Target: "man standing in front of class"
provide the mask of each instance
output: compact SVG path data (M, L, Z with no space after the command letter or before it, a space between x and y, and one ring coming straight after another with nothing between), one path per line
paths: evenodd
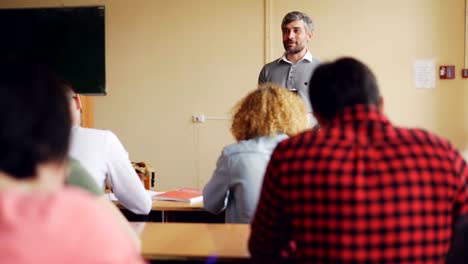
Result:
M285 15L281 24L282 36L283 44L285 51L282 57L263 66L258 79L259 84L270 82L275 83L283 87L296 91L302 97L306 104L309 113L313 112L311 106L308 96L308 84L311 78L313 72L320 61L313 57L307 47L310 41L313 37L313 32L314 28L312 20L307 14L298 11L294 11ZM310 122L315 125L315 119Z

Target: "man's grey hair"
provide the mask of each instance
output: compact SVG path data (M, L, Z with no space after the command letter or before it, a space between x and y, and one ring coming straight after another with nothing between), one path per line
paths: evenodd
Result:
M313 22L311 18L306 14L302 12L297 11L294 11L287 13L283 19L281 25L282 28L286 25L294 21L301 20L304 22L305 27L308 32L313 32L314 28Z

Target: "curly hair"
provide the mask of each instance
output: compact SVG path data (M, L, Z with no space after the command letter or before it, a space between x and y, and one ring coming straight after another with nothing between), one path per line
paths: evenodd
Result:
M257 89L251 92L239 102L236 105L233 109L233 118L231 129L233 135L237 141L246 140L256 137L263 136L273 136L279 132L292 136L308 128L307 111L305 105L301 97L290 91L275 84L267 83L262 85Z

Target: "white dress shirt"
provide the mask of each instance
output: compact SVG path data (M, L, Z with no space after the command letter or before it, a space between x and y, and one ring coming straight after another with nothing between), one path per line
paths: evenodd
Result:
M115 134L110 131L78 127L77 125L72 128L70 152L70 156L80 161L83 166L87 169L99 185L104 191L106 178L111 185L113 192L121 204L126 208L136 214L147 214L151 211L152 203L151 197L146 191L140 179L131 164L127 152Z

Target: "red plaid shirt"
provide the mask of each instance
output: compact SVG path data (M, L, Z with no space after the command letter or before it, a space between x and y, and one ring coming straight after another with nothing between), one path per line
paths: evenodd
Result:
M256 214L252 224L249 248L253 258L273 262L280 260L280 252L286 250L291 241L295 242L296 250L289 255L298 263L442 263L449 250L455 218L468 215L468 167L462 157L447 141L420 129L406 129L393 126L381 112L370 106L359 105L347 109L332 122L330 126L317 131L308 131L280 143L275 150L267 169Z

